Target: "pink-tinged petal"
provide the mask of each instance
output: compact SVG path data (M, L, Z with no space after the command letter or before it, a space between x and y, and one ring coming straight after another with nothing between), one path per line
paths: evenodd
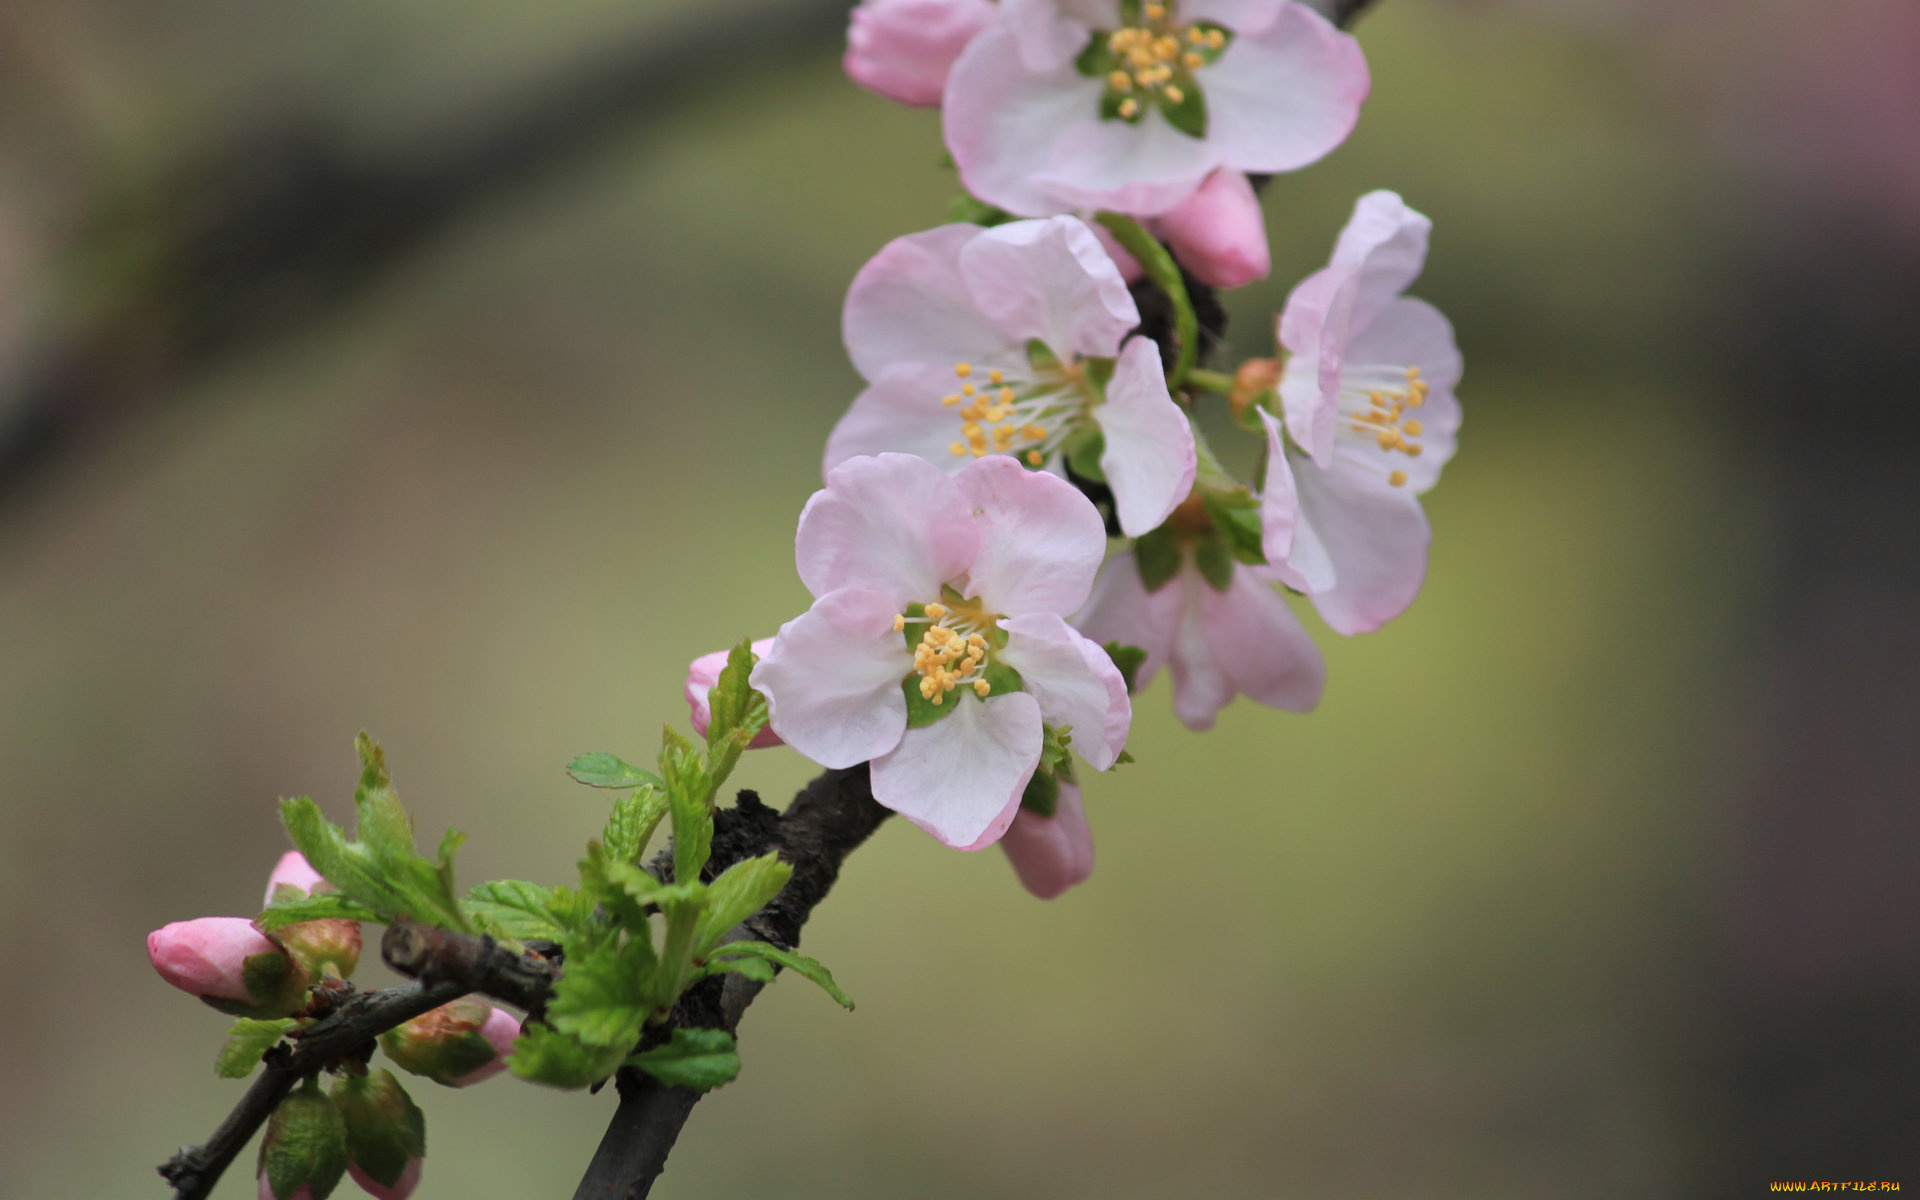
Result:
M906 725L906 702L900 683L913 669L903 636L892 629L899 606L884 593L847 588L821 597L806 613L786 623L749 678L753 686L767 696L771 728L799 753L826 767L851 767L885 753L898 745Z
M1104 226L1096 223L1089 227L1124 279L1129 285L1139 282L1146 274L1139 263Z
M516 1040L522 1032L522 1022L504 1009L492 1007L477 1032L494 1048L495 1057L481 1066L461 1076L445 1081L449 1086L465 1088L484 1081L505 1070Z
M417 1188L422 1175L423 1160L418 1156L410 1158L398 1179L391 1185L381 1184L368 1174L356 1163L348 1163L348 1173L359 1187L377 1200L407 1200Z
M1050 71L1032 71L1023 65L1012 31L997 26L976 37L953 67L943 101L943 135L966 189L977 198L1020 216L1044 216L1077 208L1078 204L1045 191L1036 181L1053 160L1055 146L1065 132L1080 125L1100 125L1098 109L1105 81L1081 76L1070 62Z
M1406 487L1392 487L1385 477L1341 457L1329 471L1299 460L1293 464L1302 509L1292 564L1299 564L1306 553L1317 553L1332 565L1332 586L1311 592L1314 605L1331 629L1346 635L1373 632L1405 610L1417 594L1424 579L1431 530L1417 497Z
M1028 693L998 694L983 701L959 691L948 697L956 711L930 725L907 730L898 747L870 764L874 799L912 821L947 846L964 850L978 850L998 839L1012 821L1025 788L1039 760L1043 736L1040 704Z
M1128 332L1140 323L1138 309L1118 269L1085 223L1070 215L1046 219L1014 222L990 229L972 240L960 253L960 269L976 305L1017 345L1036 337L1064 359L1074 354L1111 358Z
M271 1188L268 1175L263 1171L258 1177L257 1200L316 1200L309 1184L303 1182L285 1197L276 1197Z
M1116 27L1116 9L1110 0L1001 0L1002 24L1008 29L1017 48L1020 62L1030 71L1045 72L1071 65L1087 45L1092 29Z
M1010 637L999 658L1022 675L1024 690L1036 698L1046 722L1074 729L1072 747L1097 770L1109 770L1125 745L1131 721L1131 705L1123 677L1103 648L1051 613L1028 613L1003 620L1000 625Z
M1279 421L1262 407L1257 410L1267 434L1267 467L1261 497L1262 549L1270 565L1283 564L1292 554L1299 511L1297 491L1287 457L1285 441Z
M863 0L851 13L844 69L855 82L883 96L914 106L938 106L950 68L970 40L994 21L996 10L991 0Z
M947 471L957 471L969 458L951 454L949 447L960 439L960 421L955 408L941 404L941 398L956 392L958 384L950 365L897 364L886 371L857 397L829 435L822 470L828 471L851 458L897 451L924 458Z
M151 964L166 982L194 996L250 1005L262 999L249 994L244 977L246 960L259 955L280 954L280 947L259 932L246 918L209 917L168 924L148 935L147 946Z
M1361 196L1335 247L1332 263L1359 271L1350 319L1349 336L1358 338L1379 314L1417 278L1425 262L1432 221L1406 206L1396 193L1380 190ZM1349 347L1346 357L1354 357Z
M1418 458L1379 449L1377 441L1359 437L1338 443L1338 456L1352 458L1382 473L1403 469L1408 477L1406 487L1420 494L1436 484L1442 468L1455 452L1462 410L1454 391L1462 374L1462 359L1449 322L1432 306L1421 300L1403 297L1390 302L1350 344L1346 360L1354 364L1385 364L1395 368L1417 366L1429 390L1421 407L1407 414L1421 421L1421 434L1407 439L1421 446Z
M1167 389L1158 345L1145 337L1135 337L1124 346L1106 389L1106 402L1093 410L1092 416L1103 432L1105 446L1099 463L1112 489L1118 523L1128 536L1140 536L1159 526L1192 489L1197 463L1194 435L1185 414L1173 401Z
M1073 617L1072 624L1096 644L1115 642L1144 650L1147 656L1135 676L1136 691L1144 689L1167 660L1182 608L1182 589L1172 582L1153 593L1146 592L1135 557L1131 551L1115 555L1102 567L1087 605Z
M1213 138L1196 139L1171 126L1155 106L1137 123L1099 119L1090 108L1088 118L1067 125L1054 143L1043 171L1033 181L1041 191L1076 208L1101 208L1143 217L1165 214L1193 194L1222 159Z
M1284 559L1269 555L1269 563L1276 579L1294 589L1312 595L1332 590L1336 583L1336 568L1327 548L1308 522L1299 502L1299 472L1320 469L1289 447L1278 461L1285 474L1285 485L1292 490L1295 508L1291 545ZM1269 460L1268 486L1273 487L1276 478L1274 460Z
M276 889L283 885L290 886L310 894L325 881L299 851L287 851L278 861L270 875L263 906L272 902Z
M1287 172L1313 163L1340 145L1352 130L1370 87L1370 75L1359 43L1304 5L1288 1L1265 30L1236 37L1217 62L1198 71L1197 81L1205 91L1209 116L1207 139L1220 163L1248 172Z
M847 586L876 590L889 596L896 612L909 603L937 597L940 585L959 576L975 556L978 536L966 509L966 497L940 468L924 459L905 454L891 453L847 460L826 473L826 487L811 497L801 515L796 536L796 562L801 579L816 598Z
M967 594L979 597L991 612L1008 615L1035 612L1069 615L1085 603L1106 548L1105 524L1091 502L1071 484L1051 474L1026 470L1012 457L992 455L975 460L954 477L978 530L978 549L968 570Z
M889 367L902 363L917 363L949 370L959 362L1002 366L1023 364L1024 344L1014 345L974 304L960 277L959 256L962 248L982 231L977 225L951 224L892 240L860 270L849 289L842 317L843 339L856 370L868 381L877 381Z
M1194 194L1159 219L1159 230L1179 262L1202 281L1216 288L1236 288L1267 276L1271 263L1263 213L1258 199L1244 173L1224 168L1214 171Z
M1094 861L1094 847L1079 787L1062 782L1054 815L1046 818L1025 809L1019 810L1000 842L1021 884L1038 899L1052 899L1091 877Z
M1359 284L1359 269L1354 265L1337 263L1310 276L1293 290L1278 321L1277 338L1289 356L1278 390L1286 423L1298 443L1323 467L1330 465L1337 426L1341 370L1349 336L1354 300Z
M697 658L690 664L685 689L685 696L690 708L690 722L697 736L706 737L711 715L709 699L712 687L716 684L728 661L730 651L717 651ZM761 730L749 744L748 749L767 748L782 744L780 738L769 726ZM752 641L751 650L756 656L764 658L776 639L765 638Z
M1185 22L1212 22L1223 26L1239 35L1255 36L1270 28L1286 8L1285 0L1181 0L1178 6L1178 17Z
M1204 585L1197 589L1198 622L1216 663L1233 690L1269 707L1304 713L1317 706L1324 688L1326 673L1324 658L1283 597L1248 569L1237 569L1229 591L1222 593Z

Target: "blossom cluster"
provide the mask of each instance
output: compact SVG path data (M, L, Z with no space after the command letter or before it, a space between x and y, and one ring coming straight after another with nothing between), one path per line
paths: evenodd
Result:
M940 107L944 140L976 218L891 241L854 277L844 305L843 340L863 386L826 441L823 485L799 516L795 561L813 605L754 646L753 687L766 696L770 724L755 745L783 742L828 768L870 763L874 797L947 845L968 851L999 842L1031 892L1052 897L1088 877L1094 855L1073 755L1098 772L1125 761L1133 694L1167 668L1180 721L1204 731L1235 696L1302 713L1320 702L1325 662L1283 591L1303 596L1336 634L1372 633L1407 609L1423 582L1431 532L1420 501L1455 449L1461 362L1449 324L1432 306L1404 294L1423 268L1431 223L1388 190L1361 196L1325 267L1297 284L1275 323L1275 352L1227 371L1201 370L1189 287L1235 288L1266 276L1271 260L1258 190L1266 175L1307 167L1340 145L1354 128L1371 81L1359 43L1297 0L862 0L852 13L844 69L857 84L905 104ZM1225 402L1234 428L1257 440L1255 478L1235 480L1196 429L1193 414L1209 398ZM724 654L693 663L686 694L699 728ZM1144 321L1136 293L1157 288L1175 312L1172 330Z

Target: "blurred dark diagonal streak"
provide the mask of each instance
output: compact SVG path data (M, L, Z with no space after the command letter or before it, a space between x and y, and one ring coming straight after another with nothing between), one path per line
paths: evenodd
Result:
M659 124L727 89L745 75L815 62L831 54L846 26L845 4L791 1L702 6L666 25L646 21L625 39L473 108L441 127L416 131L396 148L374 156L347 145L322 112L272 112L244 131L228 131L146 189L104 198L88 216L74 260L143 261L77 325L23 354L18 368L0 376L0 512L43 468L117 426L121 414L167 399L170 384L233 350L297 331L340 307L462 214L562 167L643 119Z

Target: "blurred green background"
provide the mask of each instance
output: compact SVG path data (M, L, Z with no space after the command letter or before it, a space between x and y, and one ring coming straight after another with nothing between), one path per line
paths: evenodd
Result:
M1238 704L1204 737L1174 722L1164 681L1140 700L1129 768L1087 786L1100 863L1090 883L1052 904L1031 900L996 851L960 856L896 821L856 856L805 938L860 1003L850 1016L799 982L771 988L742 1027L745 1074L699 1107L656 1194L665 1197L1743 1197L1779 1178L1894 1179L1915 1162L1916 889L1911 417L1866 409L1910 400L1916 245L1908 209L1792 187L1721 138L1738 105L1699 121L1698 71L1752 24L1721 9L1681 30L1625 8L1385 0L1359 24L1376 90L1349 145L1267 191L1274 278L1230 297L1232 351L1263 354L1288 287L1323 260L1356 195L1389 186L1436 220L1421 294L1452 316L1468 360L1462 449L1428 504L1437 535L1427 590L1407 617L1366 639L1319 635L1331 667L1324 705L1305 718ZM11 441L0 489L0 895L10 968L0 974L0 1194L17 1198L163 1195L153 1165L209 1132L241 1091L210 1070L224 1020L163 986L143 957L146 931L197 914L251 914L282 840L274 798L307 793L348 814L356 729L381 739L425 838L463 828L462 878L567 879L606 802L559 769L583 750L648 755L692 656L772 629L805 606L789 540L831 424L858 386L837 339L843 289L885 239L938 223L954 190L933 116L865 95L837 71L839 12L743 67L711 52L655 93L576 96L593 122L540 125L470 178L459 154L627 54L673 53L693 4L365 2L321 6L10 0L0 16L0 419ZM464 1093L417 1084L432 1135L422 1197L570 1195L613 1102L500 1080ZM782 749L753 754L734 778L779 803L812 772ZM218 1195L252 1196L251 1150ZM772 14L739 0L704 17Z

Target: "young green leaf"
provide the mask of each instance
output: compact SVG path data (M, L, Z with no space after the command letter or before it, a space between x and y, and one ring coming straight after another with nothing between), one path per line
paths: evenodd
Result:
M735 973L762 984L771 982L775 975L775 969L767 960L753 957L743 957L734 959L725 959L711 962L699 972L698 979L724 973Z
M516 1077L568 1090L585 1088L613 1074L626 1054L627 1047L588 1046L577 1039L545 1025L529 1024L514 1044L514 1052L508 1059L509 1068Z
M566 767L567 773L578 782L597 788L619 789L636 787L648 784L663 786L658 775L634 766L611 753L591 753L576 757Z
M723 1030L709 1029L675 1028L668 1043L629 1057L626 1063L644 1070L662 1083L697 1091L705 1091L721 1086L737 1077L740 1065L732 1035Z
M690 742L669 727L664 730L660 764L667 783L668 800L674 839L675 880L679 882L697 881L709 857L713 830L712 803L714 784L701 754Z
M701 958L737 925L759 911L781 891L792 875L792 867L780 859L777 853L769 854L735 863L708 885L708 904L700 914L694 935L694 955Z
M336 919L359 921L378 921L380 917L369 908L337 893L319 893L314 895L274 900L254 921L255 927L267 934L287 926L315 920Z
M518 941L537 940L561 942L580 924L583 914L578 903L578 895L565 888L551 889L525 881L499 880L480 884L470 890L463 902L463 908L477 926L489 933Z
M216 1072L223 1078L242 1078L251 1073L269 1049L300 1024L293 1018L266 1020L240 1018L230 1030L227 1041L217 1057Z
M628 1048L637 1041L646 1020L654 1008L674 998L657 996L653 987L654 957L650 941L635 937L622 944L607 944L591 952L570 954L547 1009L547 1019L553 1027L589 1046Z
M633 863L638 861L659 823L667 815L668 803L665 792L658 786L646 783L632 793L617 800L606 824L602 840L610 857L618 861Z
M710 717L707 737L710 752L740 729L748 729L747 741L756 735L766 722L766 700L750 686L748 679L755 660L750 641L743 641L729 650L728 662L709 694Z
M837 985L828 969L816 960L762 941L737 941L724 944L714 950L709 957L712 962L744 956L752 956L766 959L790 969L817 984L837 1002L849 1010L854 1009L854 1002Z

